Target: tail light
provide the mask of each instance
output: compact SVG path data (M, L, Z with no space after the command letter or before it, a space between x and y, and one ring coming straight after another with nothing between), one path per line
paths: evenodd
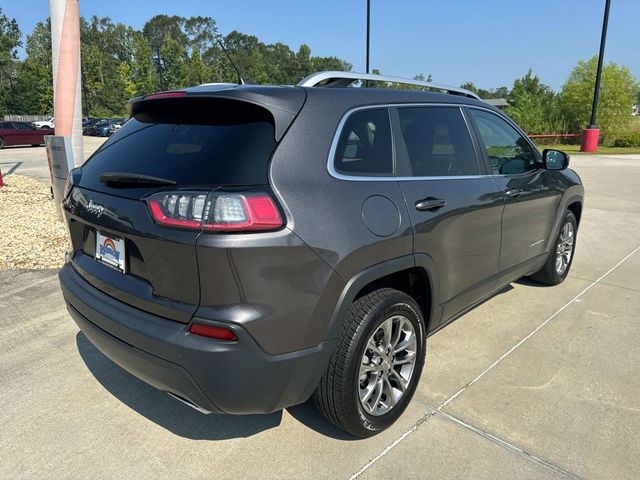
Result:
M152 196L147 200L152 217L158 224L181 228L210 231L260 231L273 230L279 228L284 224L279 211L271 196L265 193L249 193L243 194L222 192L178 191L176 192L163 192Z

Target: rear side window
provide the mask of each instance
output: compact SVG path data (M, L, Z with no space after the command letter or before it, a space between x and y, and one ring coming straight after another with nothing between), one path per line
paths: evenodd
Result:
M468 129L459 108L451 107L405 107L398 110L401 131L413 176L443 176L476 175L480 173L474 149Z
M349 117L342 128L335 153L334 166L336 171L348 175L373 176L380 176L393 175L394 171L390 123L388 110L383 108L367 109L356 112Z
M14 128L13 124L8 122L3 122L5 123L0 123L0 128L5 129L14 129Z
M276 145L274 133L273 119L268 111L248 103L231 100L190 98L152 100L138 109L134 117L125 124L93 155L83 167L81 186L103 191L106 187L97 180L101 173L110 172L143 174L176 181L178 185L262 185L268 183L268 163Z

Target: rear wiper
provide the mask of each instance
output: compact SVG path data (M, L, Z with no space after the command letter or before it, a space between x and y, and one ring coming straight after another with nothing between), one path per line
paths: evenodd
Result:
M108 186L116 188L133 188L145 186L167 186L176 185L176 181L142 174L113 172L106 172L99 175L100 182Z

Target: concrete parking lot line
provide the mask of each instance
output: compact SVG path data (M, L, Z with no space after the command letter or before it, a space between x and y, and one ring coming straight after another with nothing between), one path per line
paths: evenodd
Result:
M439 406L437 410L440 410L456 399L461 394L467 389L483 377L524 343L546 325L555 318L573 303L580 298L605 278L636 253L640 250L640 245L612 267L597 279L589 284L580 292L568 302L550 316L531 332L503 354L495 361L485 369L476 377L472 381L465 385Z
M640 298L635 292L599 283L553 322L447 407L448 413L485 430L584 478L620 479L637 479L640 471L640 445L636 439L640 429L640 400L637 394L640 389L640 346L637 340L640 336L640 324L636 321L640 310Z
M458 418L446 412L432 408L435 415L441 416L452 422L453 422L494 443L516 455L549 470L558 475L565 478L576 480L580 478L572 473L556 465L526 451L507 441Z
M503 361L517 349L526 342L550 322L564 311L572 304L578 300L623 264L640 250L640 245L639 245L599 277L588 285L570 300L548 317L532 331L500 356L472 380L461 388L439 405L435 410L440 411L456 399L466 390L481 379ZM351 480L355 480L412 434L433 415L428 412L411 427L385 448L376 456L351 476Z
M428 478L454 480L479 479L504 480L518 479L538 480L567 479L567 476L520 456L496 443L492 442L455 422L451 421L442 415L434 414L416 433L362 475L360 479L405 478Z

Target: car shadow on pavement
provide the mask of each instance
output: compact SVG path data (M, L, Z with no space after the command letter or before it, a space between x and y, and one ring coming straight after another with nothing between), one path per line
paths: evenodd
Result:
M525 286L541 288L549 288L548 286L530 279L530 278L526 277L522 277L514 282L514 283Z
M325 436L335 439L346 441L360 440L358 438L338 428L324 418L316 408L312 397L306 402L302 404L287 408L288 413L305 426Z
M76 344L81 357L92 374L104 388L120 401L141 415L175 434L185 438L203 440L221 440L248 437L280 425L283 412L261 415L206 415L196 411L172 398L167 394L158 390L125 371L102 354L86 337L81 331L76 334Z

